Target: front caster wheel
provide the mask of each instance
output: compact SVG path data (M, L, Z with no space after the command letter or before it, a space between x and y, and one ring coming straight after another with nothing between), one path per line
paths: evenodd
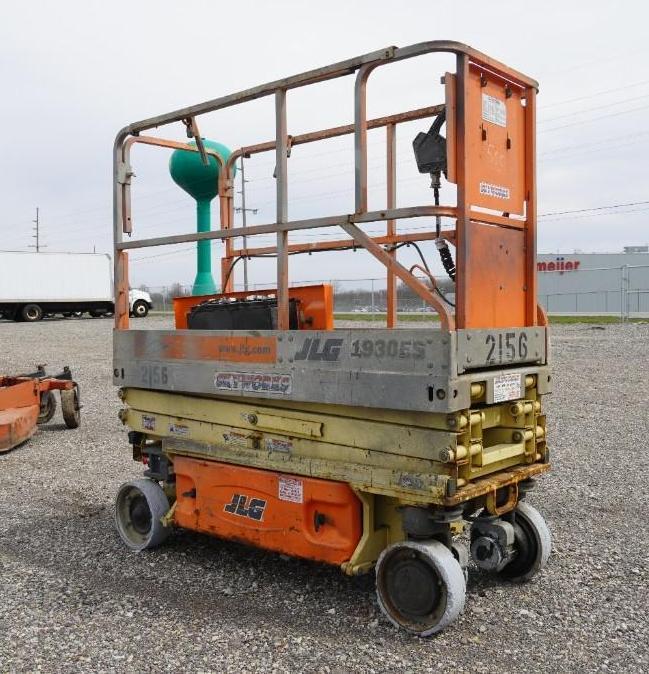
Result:
M158 483L147 479L138 479L123 484L120 488L116 497L115 512L116 527L123 542L132 550L139 551L158 546L166 540L170 533L170 527L163 526L161 519L169 511L169 502L163 490Z
M524 502L519 502L514 512L514 548L517 554L512 561L506 565L499 575L504 578L516 582L524 582L529 580L545 566L551 553L551 535L548 527L542 515L532 506Z
M439 541L404 541L388 547L381 553L376 566L376 585L379 607L393 624L419 636L429 636L440 631L456 619L462 611L465 601L466 585L463 570L452 552Z

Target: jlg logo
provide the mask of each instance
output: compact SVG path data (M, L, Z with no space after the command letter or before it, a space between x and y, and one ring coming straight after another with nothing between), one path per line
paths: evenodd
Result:
M247 495L233 494L231 502L224 507L224 511L239 516L249 518L256 521L261 521L267 504L266 500L255 498L249 498Z
M295 354L294 359L297 360L322 361L337 361L342 347L343 339L326 339L321 349L320 346L320 339L316 338L306 338L300 350Z

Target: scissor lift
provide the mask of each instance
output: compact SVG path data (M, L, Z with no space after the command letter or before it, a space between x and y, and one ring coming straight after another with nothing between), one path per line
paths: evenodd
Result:
M114 150L115 319L114 378L124 404L120 417L129 428L134 458L146 464L145 478L125 483L117 495L115 521L127 546L138 551L162 543L174 525L336 565L351 576L375 569L379 604L391 622L419 635L434 634L455 619L463 609L469 551L457 539L468 525L470 553L478 567L510 580L528 580L546 564L550 551L550 533L541 515L523 500L535 477L549 469L542 399L550 390L546 314L537 306L536 277L535 103L536 81L458 42L433 41L402 48L392 47L129 125L117 135ZM137 143L198 152L204 160L219 163L220 230L132 241L130 149ZM220 296L176 299L174 330L128 330L128 250L216 239L225 241ZM334 329L332 290L329 286L289 288L289 254L363 248L386 266L388 289L387 328ZM290 147L354 134L355 212L301 220L288 219L287 163ZM366 89L370 74L381 66L435 52L455 54L456 71L443 74L445 102L376 119L366 119ZM227 159L201 144L198 116L266 96L275 97L276 139L237 150ZM287 129L287 91L355 73L354 124L291 136ZM233 176L237 158L265 152L276 153L277 221L243 229L234 225ZM395 129L402 122L435 118L431 131L415 140L417 167L432 176L436 203L404 208L396 207ZM241 301L262 295L276 299L276 330L188 330L188 315L206 301ZM455 308L439 290L424 261L425 280L397 261L400 244L435 240L455 281ZM386 128L387 192L384 210L367 211L367 132L381 126ZM277 288L268 292L235 293L233 283L236 260L264 255L277 257ZM439 314L440 328L395 329L397 278ZM289 243L289 233L339 226L347 237L310 243ZM197 142L188 144L145 135L149 129L182 122ZM442 175L457 186L455 204L441 206L437 197ZM398 222L421 217L431 228L399 233ZM276 234L275 246L249 247L255 235ZM386 222L385 236L368 236L364 224ZM298 306L299 323L291 324L291 306ZM456 223L453 229L441 227L441 218ZM445 121L446 139L438 132Z

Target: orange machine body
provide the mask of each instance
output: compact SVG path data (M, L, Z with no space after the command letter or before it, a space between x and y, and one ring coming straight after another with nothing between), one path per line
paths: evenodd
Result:
M176 493L175 524L185 528L208 533L282 553L334 564L341 564L350 559L362 535L362 506L357 496L347 484L325 480L301 477L217 462L178 456L173 458L176 478Z
M41 394L52 389L68 389L74 387L72 382L48 378L42 379L27 377L9 377L0 375L0 453L5 452L21 444L33 436L37 429L37 422L40 411L41 401Z

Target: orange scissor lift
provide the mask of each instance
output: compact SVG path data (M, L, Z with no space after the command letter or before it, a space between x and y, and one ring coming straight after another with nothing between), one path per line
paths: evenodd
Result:
M537 476L549 469L542 399L550 390L546 316L536 303L535 81L481 53L457 42L433 41L402 48L392 47L126 126L117 136L114 151L115 318L114 379L124 405L119 417L128 427L134 458L146 464L145 478L123 484L116 499L118 533L130 548L139 550L161 544L174 525L336 565L350 576L375 569L379 604L390 621L420 636L437 632L454 620L464 607L469 554L480 568L510 580L528 580L544 566L550 553L550 533L541 515L523 499ZM132 240L130 150L135 143L199 152L204 162L217 161L221 228L215 231ZM175 330L129 330L128 250L215 239L225 241L221 294L175 299ZM334 329L331 286L289 287L289 255L363 248L386 266L388 289L387 328ZM287 166L290 147L353 133L355 148L355 212L309 219L289 220ZM445 102L376 119L366 119L366 90L370 74L379 67L436 52L455 55L456 71L443 73ZM202 144L197 117L264 96L275 98L276 139L240 148L226 158ZM286 104L288 91L355 73L354 124L290 136L287 127ZM234 226L233 175L237 158L265 152L276 153L277 221L244 229ZM418 169L432 176L435 203L399 209L396 203L395 127L405 122L432 118L433 126L413 142ZM372 128L386 128L387 190L385 209L369 212L367 193L367 133ZM397 251L402 244L434 240L455 286L455 307L437 287L425 261L410 270L399 263ZM239 259L273 255L277 262L277 287L271 291L233 292L234 266ZM396 288L397 278L439 314L439 328L396 329ZM143 135L148 129L182 121L197 141L194 145ZM289 233L337 226L345 238L307 243L289 242ZM215 312L259 317L246 324L210 326L197 318ZM442 178L458 187L455 204L439 205ZM399 222L421 217L432 226L399 233ZM275 246L249 247L255 236L272 233L277 237ZM369 236L363 226L385 221L385 236ZM464 530L469 534L468 546L461 543Z

